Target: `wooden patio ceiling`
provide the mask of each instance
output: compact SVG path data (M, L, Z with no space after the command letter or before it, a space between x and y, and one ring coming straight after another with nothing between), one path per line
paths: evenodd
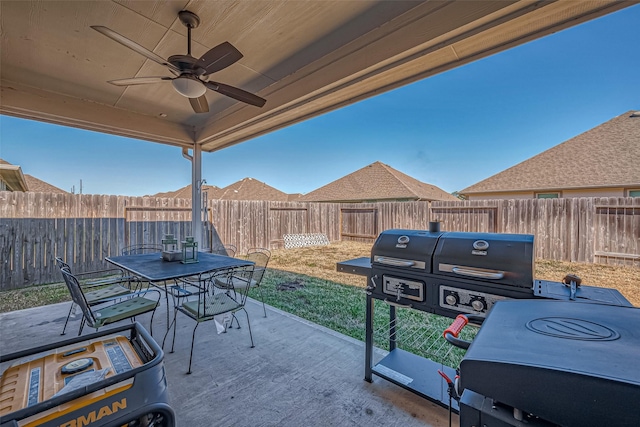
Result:
M188 148L200 143L201 151L215 151L449 69L634 4L615 0L589 1L560 0L556 1L246 1L229 0L209 1L55 1L0 1L1 31L1 113ZM192 31L194 57L227 40L245 55L238 62L215 74L215 80L258 94L268 101L259 109L208 90L209 113L195 114L187 99L177 93L169 82L125 87L110 85L109 80L145 76L171 76L167 69L89 28L93 25L106 26L162 57L186 53L187 31L177 18L178 11L187 9L200 16L200 26Z

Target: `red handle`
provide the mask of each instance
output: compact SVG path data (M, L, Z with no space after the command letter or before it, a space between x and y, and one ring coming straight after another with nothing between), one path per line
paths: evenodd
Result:
M442 375L443 379L448 383L446 384L453 384L453 382L443 371L439 370L437 370L437 371L441 377Z
M447 334L450 334L457 338L459 334L469 321L465 315L459 314L453 322L443 333L443 337L446 337Z

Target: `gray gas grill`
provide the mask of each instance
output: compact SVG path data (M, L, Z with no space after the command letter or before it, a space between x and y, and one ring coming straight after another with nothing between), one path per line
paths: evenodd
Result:
M640 370L637 365L640 354L640 309L607 305L541 300L499 302L490 312L468 350L460 365L460 385L463 390L460 402L460 427L530 426L601 427L605 426L628 427L640 427Z
M625 306L632 306L617 290L574 285L573 289L562 283L534 279L534 239L533 235L484 233L445 232L431 226L431 231L398 229L383 231L372 246L371 257L337 263L337 271L367 276L365 379L371 383L374 374L444 406L448 405L447 385L437 372L439 368L452 378L456 375L455 367L448 367L396 347L396 309L412 309L453 318L459 314L473 314L484 318L497 302L506 300L533 299L567 300ZM373 325L375 299L389 304L389 354L377 363L373 363L374 330ZM459 408L454 401L454 411Z

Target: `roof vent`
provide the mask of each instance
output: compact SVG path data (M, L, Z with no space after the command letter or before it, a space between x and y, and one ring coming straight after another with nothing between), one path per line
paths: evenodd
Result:
M640 117L640 111L636 111L632 112L632 113L630 117Z

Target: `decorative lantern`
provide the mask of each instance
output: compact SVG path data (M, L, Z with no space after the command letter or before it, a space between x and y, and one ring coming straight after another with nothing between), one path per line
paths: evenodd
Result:
M198 243L194 241L194 237L188 236L185 241L182 241L182 260L181 262L185 264L190 263L194 263L198 262L197 258L198 250Z
M162 259L166 261L177 261L181 259L182 252L178 248L178 242L174 235L170 234L166 234L161 241L163 246Z
M173 234L166 234L162 240L163 250L165 252L172 252L177 250L177 245L178 241L175 238Z

